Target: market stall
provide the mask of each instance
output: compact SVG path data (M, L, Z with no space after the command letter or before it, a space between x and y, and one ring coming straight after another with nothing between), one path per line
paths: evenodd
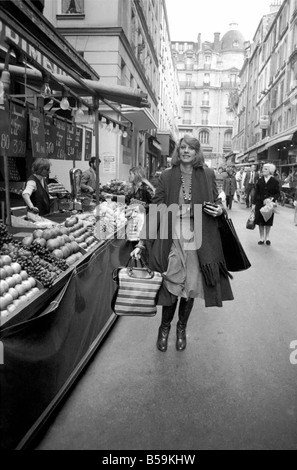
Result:
M100 198L99 122L103 119L124 129L131 124L118 112L119 120L112 119L99 112L100 103L114 108L113 102L137 106L148 106L145 95L140 91L118 86L109 87L99 82L99 76L53 27L29 0L0 2L0 183L1 219L0 268L1 282L0 368L1 408L0 445L2 449L22 448L28 444L73 383L116 319L111 309L111 299L115 288L111 274L113 269L127 262L131 248L122 231L126 221L123 201L116 202L109 199L101 204ZM70 161L70 192L55 178L47 182L51 199L51 211L46 217L27 213L21 194L32 163L38 156L63 164ZM88 159L94 154L97 162L97 185L96 200L87 206L79 199L77 162ZM76 119L76 111L84 105L91 120ZM92 150L93 136L95 144Z

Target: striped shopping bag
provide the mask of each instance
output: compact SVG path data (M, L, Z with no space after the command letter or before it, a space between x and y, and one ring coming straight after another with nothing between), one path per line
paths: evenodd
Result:
M150 270L141 259L142 267L133 267L129 266L116 268L113 272L113 279L117 284L117 288L113 297L112 304L112 309L114 313L120 316L155 316L157 311L156 302L156 298L162 283L163 279L162 275L158 272Z

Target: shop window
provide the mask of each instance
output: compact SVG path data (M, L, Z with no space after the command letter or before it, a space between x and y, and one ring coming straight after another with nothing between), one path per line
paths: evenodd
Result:
M62 14L84 14L84 0L62 0L61 11Z

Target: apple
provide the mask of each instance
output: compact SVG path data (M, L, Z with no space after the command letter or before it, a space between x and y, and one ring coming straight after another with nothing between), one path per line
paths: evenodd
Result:
M6 255L2 255L4 256L1 256L1 258L3 262L3 266L8 265L10 265L12 261L13 260L9 257L11 256Z
M28 247L32 244L33 240L33 236L31 235L29 236L27 236L22 239L22 244L24 247Z
M13 274L13 279L15 279L17 285L18 284L22 282L22 278L20 274Z
M25 290L24 294L25 293L29 290L31 289L31 282L28 280L30 279L22 281L22 284Z
M19 263L15 262L14 261L11 265L11 266L13 269L15 274L17 274L21 272L21 267Z
M6 280L1 280L0 283L0 294L3 295L8 291L10 287L8 283L7 284Z
M75 225L78 221L78 218L75 216L71 216L71 217L66 219L65 222L65 227L71 227Z
M4 310L0 309L1 311L1 317L4 318L9 315L9 314L8 310Z
M35 278L33 278L32 276L28 278L28 282L30 282L31 289L32 288L36 286L36 282Z
M2 296L2 300L4 303L4 308L6 307L14 301L12 300L14 300L12 296L8 292L6 293Z
M0 279L5 279L7 276L7 274L4 268L2 266L0 269Z
M33 245L40 245L42 247L46 247L47 241L43 238L35 238L33 242Z
M25 294L24 294L20 296L19 299L22 303L27 301L28 299Z
M56 249L52 251L53 256L54 256L59 259L62 259L63 257L63 251L59 249Z
M13 313L16 309L16 307L13 303L9 305L8 304L7 310L9 313L9 314Z
M20 305L21 303L21 300L18 298L13 301L13 306L14 304L17 309Z
M22 280L26 280L28 277L28 273L24 270L23 269L20 273L21 278Z
M13 276L10 276L5 279L5 280L9 287L14 287L16 284L17 283Z
M43 230L39 229L35 230L33 232L33 239L40 238L41 238L43 234Z
M34 287L32 290L33 293L34 291L34 294L39 292L39 288L38 287Z
M13 267L12 269L11 265L7 265L9 264L5 265L4 264L4 268L7 274L7 276L12 276L14 274Z
M25 289L23 285L23 283L19 284L18 283L15 287L15 288L19 295L19 299L25 292Z
M46 229L43 231L43 235L42 236L46 241L52 238L54 238L53 235L53 230L51 229Z
M57 238L59 242L59 247L63 246L65 245L65 241L63 236L59 235L61 236L58 236Z
M14 287L10 287L12 288L9 288L8 292L13 298L13 300L16 300L17 299L19 295L17 291Z

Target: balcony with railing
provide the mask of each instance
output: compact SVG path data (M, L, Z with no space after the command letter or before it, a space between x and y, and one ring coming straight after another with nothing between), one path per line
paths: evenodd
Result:
M235 82L230 82L230 81L228 82L221 82L221 87L224 88L237 88L238 86L239 85Z
M210 106L210 101L208 100L202 100L202 106Z
M183 106L192 106L192 100L185 100L183 104Z
M194 88L195 86L195 82L191 81L181 81L179 82L180 88Z
M208 119L203 119L201 122L202 125L208 125L209 122Z
M183 119L182 124L185 125L191 125L192 123L192 121L188 119Z

